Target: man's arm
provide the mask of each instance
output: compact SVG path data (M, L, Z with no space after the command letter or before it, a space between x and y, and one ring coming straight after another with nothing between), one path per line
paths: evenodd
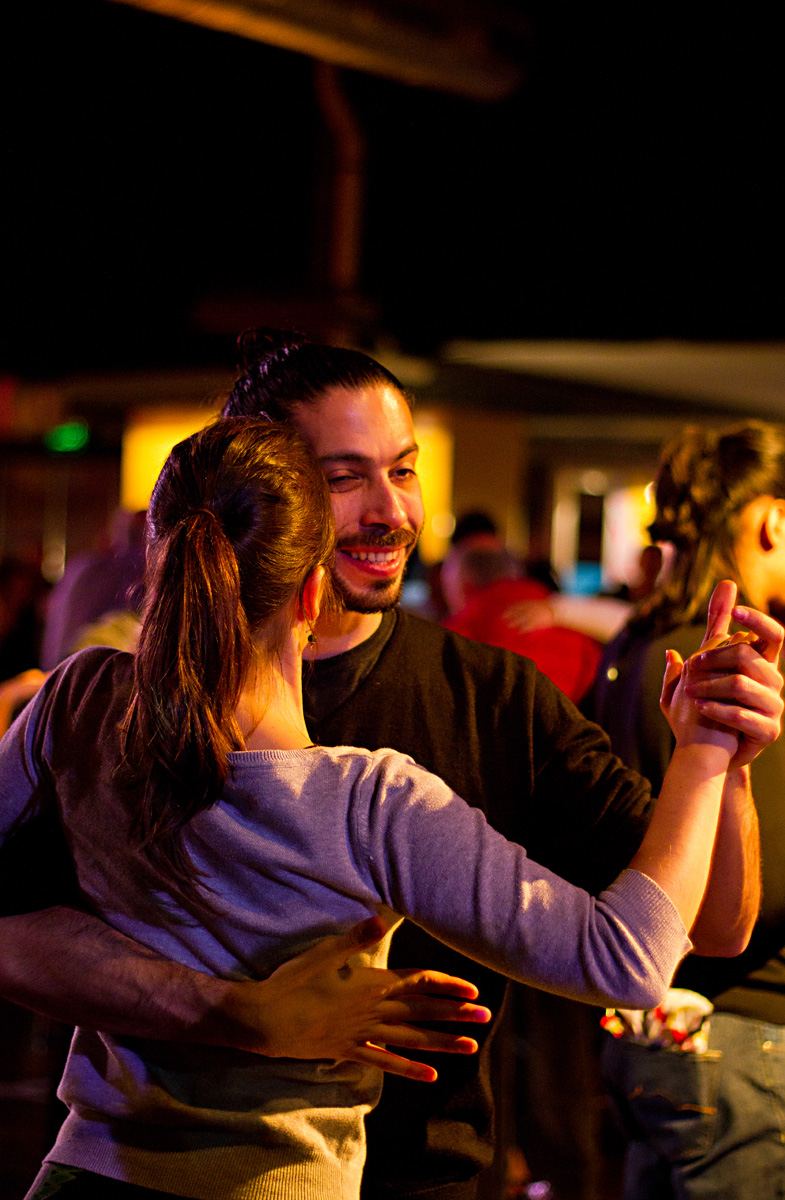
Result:
M380 1042L416 1050L468 1054L478 1049L472 1038L418 1028L413 1022L448 1021L484 1023L491 1018L487 1009L471 1003L478 995L474 985L439 972L349 967L346 959L373 946L386 932L379 918L370 918L345 935L329 938L283 965L263 982L222 980L166 960L103 923L100 919L73 908L58 907L0 919L0 995L61 1021L122 1035L230 1046L274 1057L342 1059L370 1064L414 1080L430 1082L437 1078L435 1070L382 1049Z
M728 771L708 883L698 915L690 933L695 953L713 957L732 957L742 952L746 947L760 907L761 885L758 820L751 789L748 766Z
M735 730L741 737L726 778L710 876L699 913L691 932L695 953L716 957L731 957L745 949L760 908L761 891L758 822L750 784L749 763L780 735L783 706L781 697L782 679L778 667L784 630L775 620L744 606L733 607L735 588L727 582L718 586L712 598L704 645L686 662L686 689L706 719ZM744 627L746 633L727 640L731 617Z

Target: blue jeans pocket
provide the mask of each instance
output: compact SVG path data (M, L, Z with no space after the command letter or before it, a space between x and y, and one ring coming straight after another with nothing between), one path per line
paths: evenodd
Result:
M612 1039L608 1037L603 1053L603 1075L626 1133L631 1139L646 1141L656 1152L672 1163L685 1161L705 1152L715 1136L721 1052L711 1050L702 1054L636 1043L626 1038Z

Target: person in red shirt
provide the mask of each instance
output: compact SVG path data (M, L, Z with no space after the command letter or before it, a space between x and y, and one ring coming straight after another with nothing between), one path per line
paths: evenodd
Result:
M581 631L556 624L545 585L524 577L519 563L491 534L463 541L451 550L442 572L442 586L452 613L444 622L447 628L483 643L511 650L533 660L541 672L547 676L576 704L584 695L593 681L601 655L601 644Z

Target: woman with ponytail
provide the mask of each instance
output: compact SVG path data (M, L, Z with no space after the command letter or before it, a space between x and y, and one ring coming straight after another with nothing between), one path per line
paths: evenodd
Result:
M53 673L0 745L0 833L44 813L63 825L84 906L154 953L225 980L268 978L320 938L340 935L363 919L381 920L388 932L379 950L346 964L347 980L366 961L383 964L389 937L403 915L492 968L528 983L593 1003L641 1006L657 1002L683 953L706 886L728 770L747 761L738 733L726 727L705 728L689 690L701 671L669 662L663 700L678 743L651 825L629 867L597 899L534 863L440 781L399 753L313 746L302 713L301 670L320 608L329 603L333 539L330 500L320 465L297 435L261 419L222 420L174 448L150 503L148 594L138 656L97 647L74 656ZM30 1195L117 1200L172 1194L204 1200L357 1200L364 1149L363 1116L377 1101L388 1052L367 1044L363 1058L311 1061L196 1044L190 1045L79 1028L59 1092L71 1111ZM728 583L717 590L706 636L725 635L735 593ZM734 610L765 645L779 646L782 630L759 614ZM486 1011L467 1004L466 1017L483 1021ZM721 881L731 897L738 888L733 875Z
M331 561L334 542L331 510L322 475L310 452L296 436L266 422L246 421L217 425L175 448L159 480L150 504L146 613L136 657L134 694L124 724L125 758L146 781L131 833L151 862L162 866L176 890L195 899L197 892L180 833L192 817L215 801L229 773L228 753L250 748L262 736L258 729L262 714L279 689L280 654L294 617L304 618L307 580ZM310 744L301 716L291 716L293 741ZM295 690L299 691L299 661Z
M782 1196L785 1180L785 749L782 737L763 751L751 766L752 789L760 822L763 887L762 912L745 953L731 958L688 957L676 976L676 986L700 993L714 1005L706 1054L683 1054L609 1039L605 1049L605 1073L631 1138L625 1177L624 1200L673 1200L677 1197L711 1200L755 1195L761 1200ZM609 733L615 753L649 779L655 796L661 787L674 739L659 707L660 677L667 648L687 657L699 647L711 592L718 579L733 579L742 601L780 618L785 610L785 431L773 425L752 421L716 431L688 427L664 447L656 484L656 515L648 530L653 541L671 548L670 562L661 584L636 610L626 629L606 648L595 686L594 716Z

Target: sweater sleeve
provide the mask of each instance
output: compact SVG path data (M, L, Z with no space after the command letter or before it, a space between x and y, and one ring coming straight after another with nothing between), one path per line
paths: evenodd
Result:
M42 711L46 705L47 694L54 686L47 681L39 692L22 711L0 741L0 844L17 828L36 815L36 804L40 783L34 750L35 735Z
M438 779L399 755L375 756L377 770L365 789L368 799L357 811L356 827L375 884L385 903L459 951L512 978L568 997L602 1005L650 1008L662 998L679 961L691 947L684 927L668 896L646 875L626 869L597 899L532 861L522 847L509 842L489 826L482 813L468 806Z
M0 918L47 907L51 904L73 900L76 892L70 857L56 809L39 777L32 748L37 724L45 698L40 694L24 709L0 742Z
M40 910L56 904L82 904L82 899L70 851L62 825L53 779L47 765L47 747L51 744L53 727L58 724L55 711L59 706L61 737L65 744L73 745L76 709L91 684L98 666L116 652L95 647L64 663L49 675L36 695L24 708L0 742L0 917Z

